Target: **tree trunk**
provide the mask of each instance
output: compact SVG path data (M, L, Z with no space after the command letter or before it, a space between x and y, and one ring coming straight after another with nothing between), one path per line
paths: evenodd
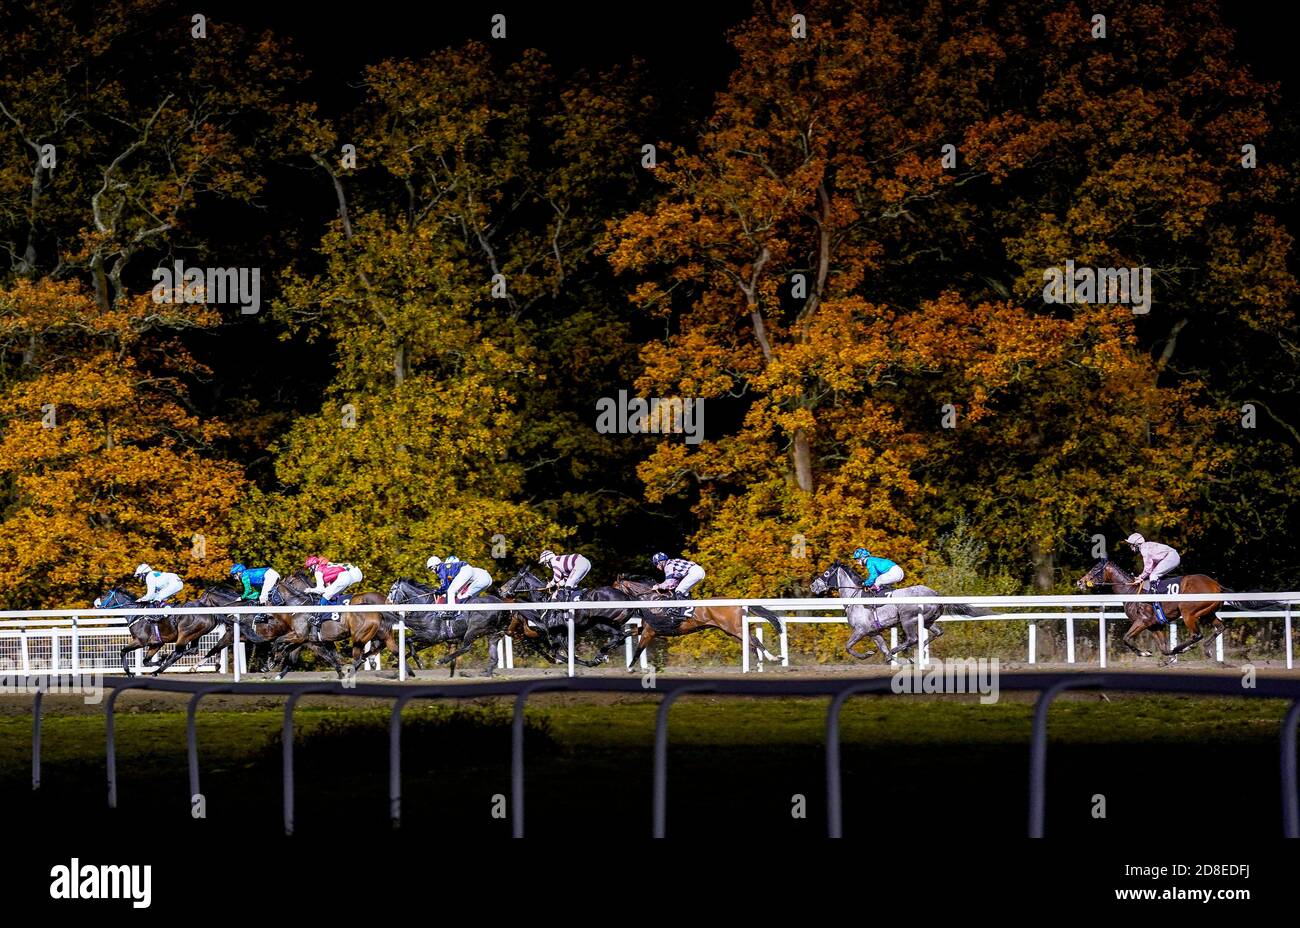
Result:
M1050 593L1055 581L1055 556L1051 551L1044 549L1036 543L1031 543L1029 551L1033 569L1033 586L1042 593Z
M799 489L806 493L811 493L813 489L813 475L810 442L804 429L800 428L794 432L792 453L796 479Z

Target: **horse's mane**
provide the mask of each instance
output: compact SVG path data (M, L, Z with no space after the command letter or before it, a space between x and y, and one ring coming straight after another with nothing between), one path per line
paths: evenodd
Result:
M1122 579L1122 582L1131 583L1136 579L1117 562L1110 558L1100 558L1094 568L1101 568L1101 573L1104 575L1105 566L1108 564L1112 566Z
M656 578L644 575L626 574L619 574L616 580L621 580L633 583L645 585L653 585L659 581Z

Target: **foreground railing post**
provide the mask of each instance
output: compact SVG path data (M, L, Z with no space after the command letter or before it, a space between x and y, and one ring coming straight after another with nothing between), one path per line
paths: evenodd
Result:
M1072 686L1079 685L1081 681L1062 680L1043 691L1035 705L1033 726L1031 738L1029 838L1042 838L1044 833L1045 809L1045 793L1048 711L1053 701L1059 693Z
M292 835L294 827L294 774L293 753L294 731L293 713L298 700L304 695L334 691L334 685L321 685L304 687L293 692L286 701L282 734L283 784L283 807L284 829L286 836Z
M524 763L525 707L528 696L537 689L540 684L527 685L516 697L513 713L511 735L511 802L510 813L513 838L524 838L524 818Z
M401 696L397 699L390 714L389 737L390 742L389 759L389 805L390 823L393 830L401 827L401 736L402 712L406 704L420 692L417 690Z
M38 680L33 699L32 755L32 787L33 791L39 790L41 783L41 761L42 709L44 684Z
M1297 781L1297 726L1300 722L1300 700L1294 700L1284 719L1281 734L1280 755L1284 837L1292 839L1300 839L1300 785Z
M189 770L190 800L191 808L201 791L199 777L196 730L196 713L199 701L206 695L219 692L229 691L229 687L222 685L215 685L200 689L192 695L187 708L187 757Z
M1073 664L1075 661L1075 648L1074 617L1072 613L1066 615L1065 620L1066 626L1067 664Z
M679 696L687 693L707 691L709 687L705 685L687 685L673 691L663 698L657 712L654 749L653 811L652 834L653 838L664 838L666 829L668 717L672 705Z
M1101 669L1106 669L1107 665L1107 643L1106 628L1105 607L1103 604L1100 608L1099 619L1099 661Z
M1030 622L1028 628L1028 664L1036 664L1036 634L1037 628L1036 623Z

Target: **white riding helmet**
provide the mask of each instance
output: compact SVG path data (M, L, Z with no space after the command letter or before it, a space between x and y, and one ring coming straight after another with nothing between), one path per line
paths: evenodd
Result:
M545 565L549 564L556 556L553 551L547 549L542 552L539 558L539 563Z
M435 555L429 557L426 562L426 566L428 570L434 570L442 564L442 559Z
M1135 546L1145 543L1144 537L1138 533L1132 533L1126 540L1128 544Z
M449 564L460 563L460 559L454 555L449 555L446 559L445 563Z
M93 606L97 609L102 608L102 598L98 597L94 601Z
M138 578L146 575L153 571L150 565L142 563L135 569L134 576Z

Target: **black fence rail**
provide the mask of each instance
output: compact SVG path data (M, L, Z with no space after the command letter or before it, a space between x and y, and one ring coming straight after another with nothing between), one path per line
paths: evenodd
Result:
M757 697L830 697L826 724L827 836L843 837L843 797L840 752L840 717L844 704L854 696L893 694L890 677L771 679L740 678L666 679L660 676L651 689L643 686L640 678L558 678L451 685L418 685L314 683L207 683L177 679L103 679L104 686L112 691L105 700L108 807L117 808L117 788L114 713L118 696L134 690L191 693L187 711L187 741L190 796L201 793L195 719L202 698L215 694L286 697L283 726L283 823L286 836L294 832L294 711L302 696L323 695L393 700L389 730L389 814L393 828L401 825L401 734L403 709L414 699L477 699L485 697L513 697L510 818L514 837L525 836L525 791L524 714L529 697L543 692L660 694L653 750L653 838L666 836L669 727L670 709L681 696L702 694ZM1056 697L1069 690L1109 690L1292 700L1280 730L1279 761L1284 836L1300 839L1300 788L1297 783L1297 725L1300 721L1300 679L1258 677L1249 688L1240 678L1228 676L1090 672L1074 673L1020 672L998 674L998 691L1038 691L1030 743L1028 836L1044 837L1049 710ZM33 693L32 786L41 788L42 688Z

